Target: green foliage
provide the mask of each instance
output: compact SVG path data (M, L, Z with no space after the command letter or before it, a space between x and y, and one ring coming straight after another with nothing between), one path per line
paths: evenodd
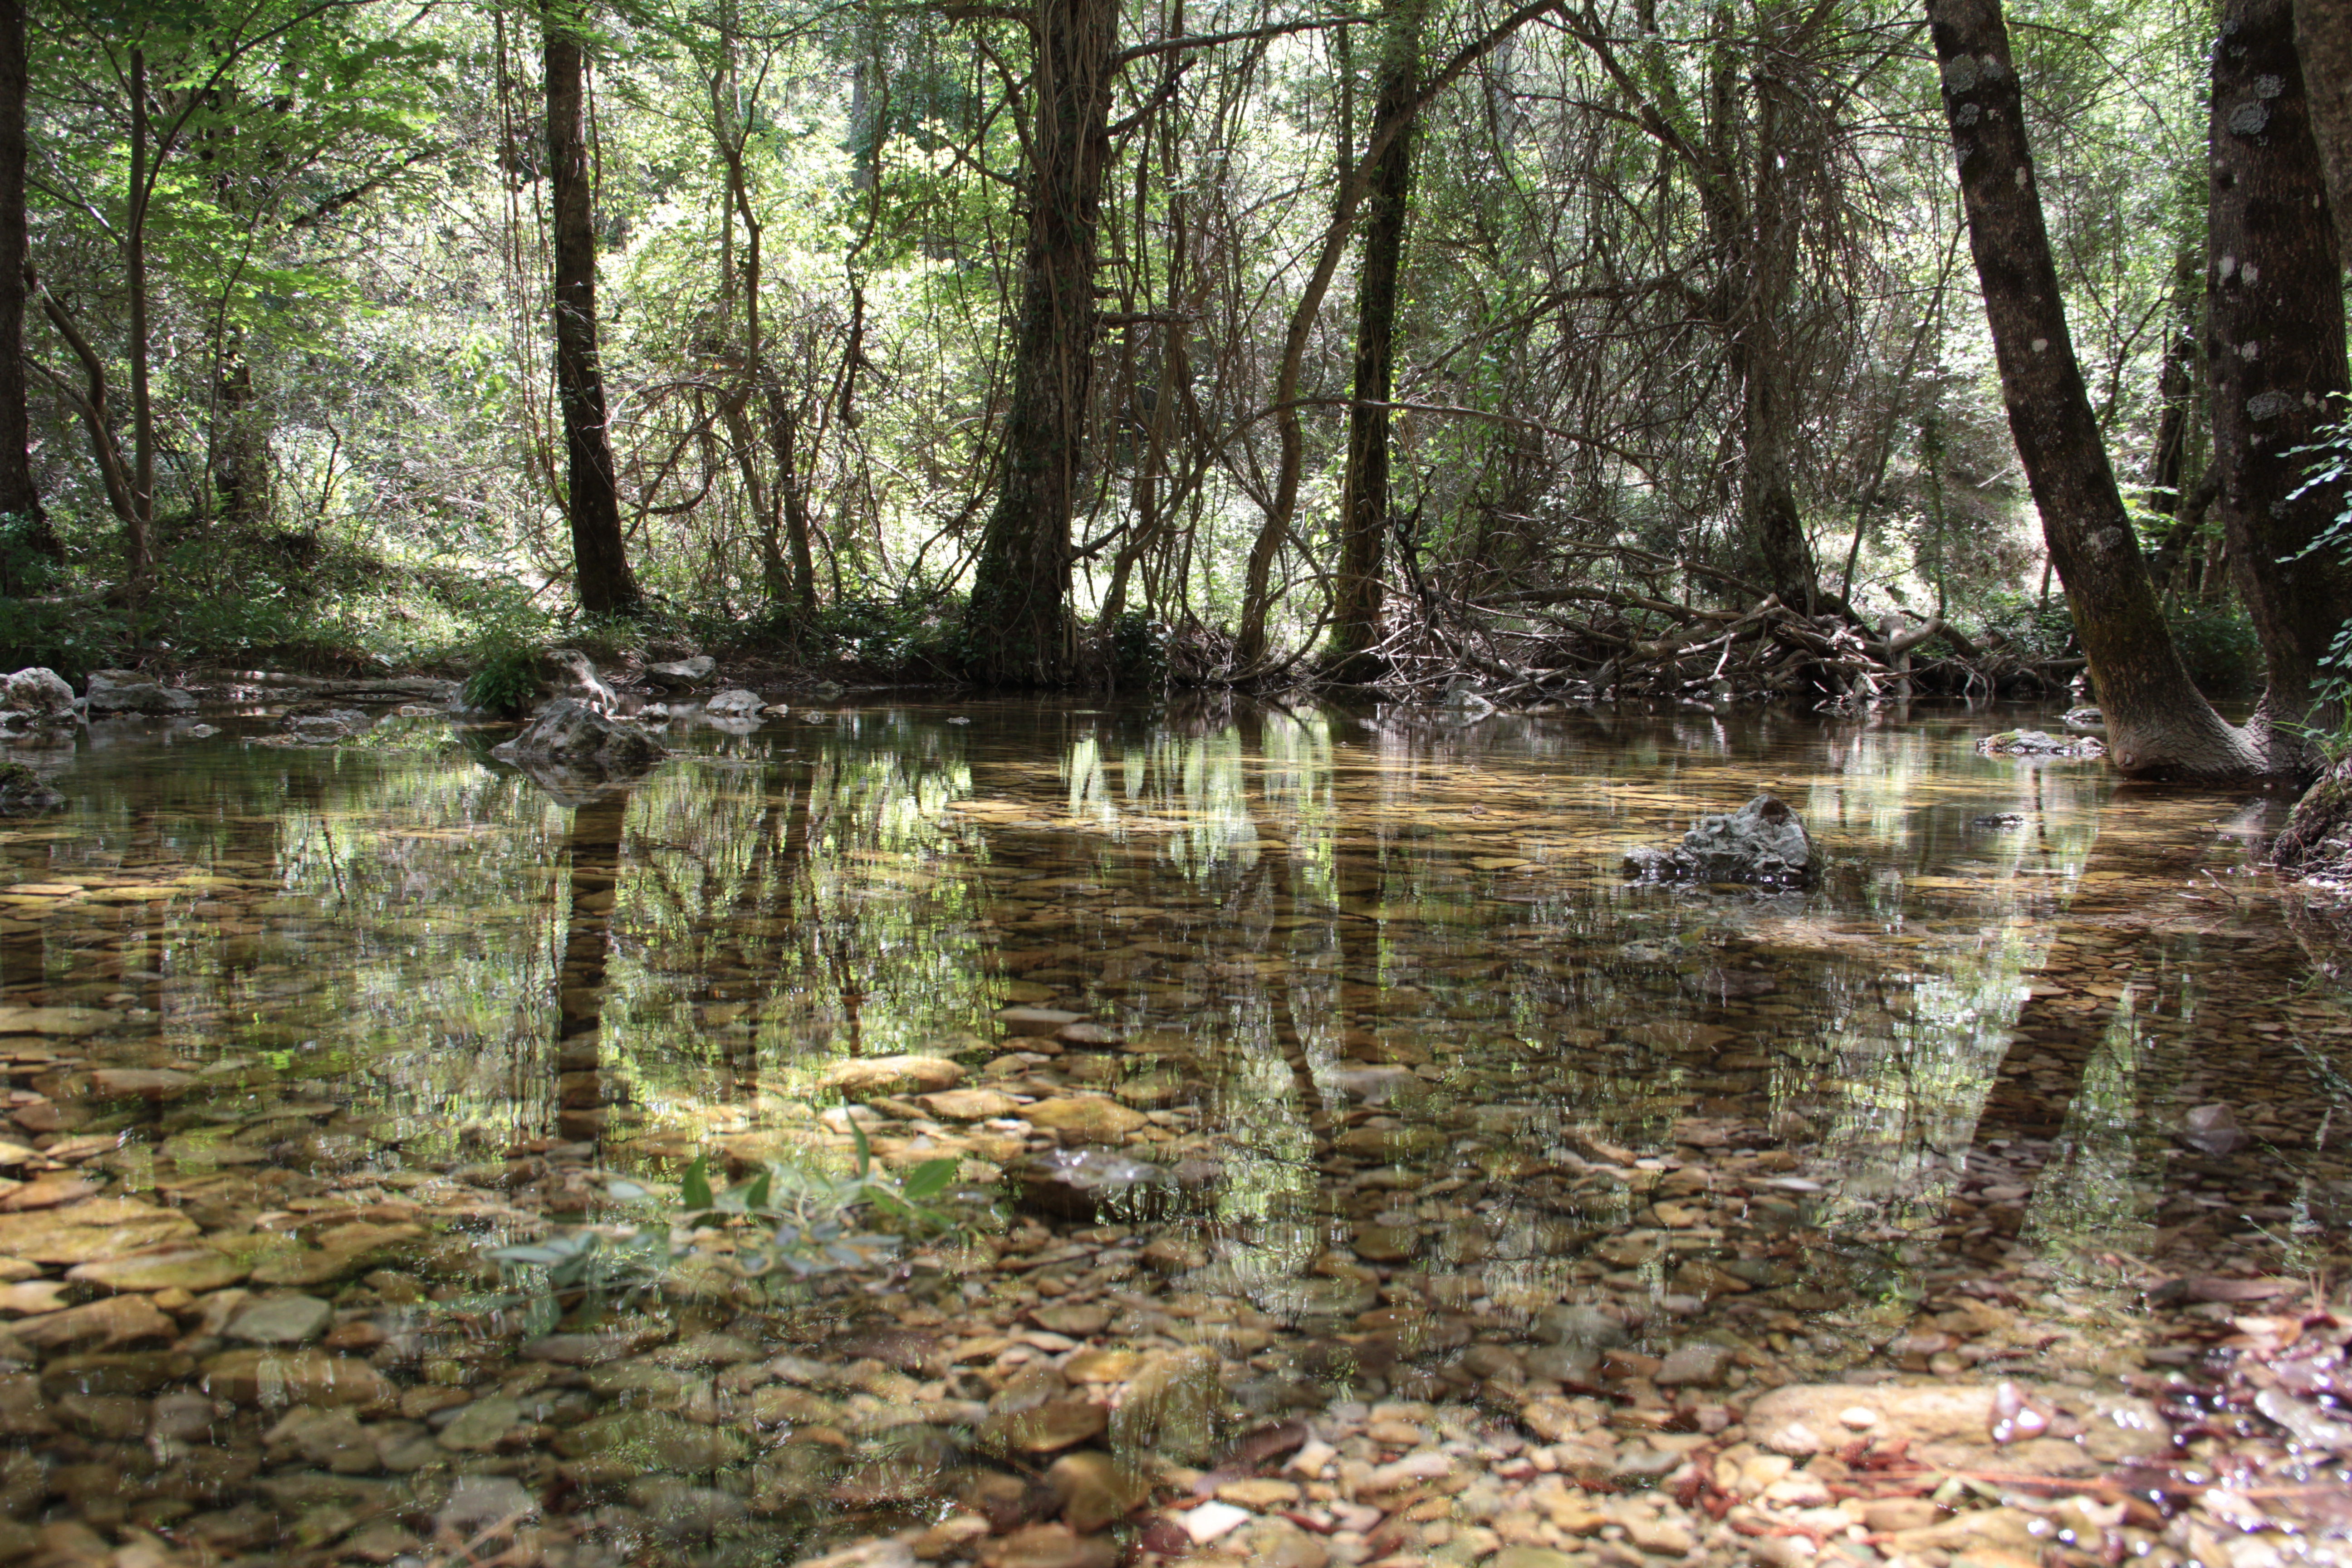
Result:
M2261 646L2250 618L2236 603L2183 602L2168 606L2166 616L2175 645L2193 681L2209 698L2224 699L2252 695L2262 684Z
M2028 595L1997 589L1987 594L1978 608L1981 635L1988 639L2000 639L2035 658L2064 658L2074 647L2074 630L2070 612L2063 596L2053 595L2046 605Z
M1169 628L1142 610L1126 610L1111 621L1106 629L1112 674L1119 688L1146 687L1157 684L1166 673Z
M817 658L838 659L893 670L923 666L955 668L962 662L961 605L957 600L928 604L908 596L852 598L820 607L806 623L801 644L805 654Z
M877 1167L865 1133L852 1122L857 1159L851 1173L838 1177L810 1165L771 1161L753 1179L721 1191L713 1190L707 1157L698 1156L685 1172L675 1201L664 1202L647 1188L622 1180L607 1184L608 1198L652 1211L637 1225L569 1227L542 1241L488 1251L525 1301L534 1332L550 1331L566 1310L625 1310L677 1277L696 1253L698 1234L724 1230L733 1241L732 1271L744 1279L779 1279L793 1283L835 1270L876 1268L898 1257L908 1236L948 1232L952 1221L930 1205L951 1185L958 1164L946 1157L922 1163L899 1177Z
M540 688L536 648L527 642L502 639L490 642L482 649L479 664L464 684L461 697L467 706L496 716L517 717L530 710Z
M2327 552L2352 558L2352 416L2328 429L2321 440L2303 452L2313 459L2305 485L2295 493L2299 496L2314 489L2336 489L2344 499L2336 518L2297 559ZM2336 708L2337 717L2333 728L2313 731L2313 740L2332 767L2352 753L2352 616L2347 616L2323 658L2319 696Z

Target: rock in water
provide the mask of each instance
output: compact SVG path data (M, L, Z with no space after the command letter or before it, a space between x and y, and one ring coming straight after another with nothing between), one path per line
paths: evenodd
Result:
M96 670L88 677L86 709L92 717L100 713L131 713L165 715L194 711L198 704L192 692L142 679L135 672L121 670Z
M1759 795L1733 814L1701 816L1673 852L1642 847L1628 855L1625 874L1641 879L1792 885L1811 881L1818 870L1818 859L1801 821L1791 808L1770 795Z
M66 804L64 796L25 764L12 763L0 764L0 817L32 816L60 808Z
M1171 1174L1157 1165L1097 1150L1060 1149L1016 1162L1008 1172L1018 1187L1022 1206L1056 1217L1078 1220L1109 1217L1130 1219L1160 1211L1175 1196L1176 1185Z
M704 704L706 712L717 716L748 715L760 713L765 706L764 700L746 689L732 689L719 692Z
M2000 732L1979 739L1976 748L1979 753L1987 755L2096 758L2105 754L2105 747L2099 739L2090 733L2061 738L2042 731L2021 730Z
M2062 722L2066 729L2074 732L2104 738L2106 734L2106 724L2102 710L2094 706L2085 706L2070 710L2062 716Z
M547 649L540 658L541 691L548 700L570 700L583 703L600 713L611 713L618 704L615 691L601 679L593 662L583 653L567 647Z
M5 708L38 722L70 722L74 716L75 698L71 688L63 679L46 667L28 667L6 677L5 701Z
M706 654L681 660L650 665L645 669L644 678L646 682L665 691L688 692L709 682L716 673L715 660Z
M329 743L365 732L374 722L368 714L354 709L335 707L323 701L299 703L289 709L281 723L285 733L293 740L309 743Z
M2251 1140L2237 1122L2231 1107L2225 1103L2214 1102L2193 1107L2184 1114L2179 1133L2180 1141L2210 1156L2224 1156L2243 1146Z
M525 768L538 777L541 768L577 779L621 780L641 774L668 755L665 750L635 729L609 719L583 701L561 698L541 708L520 734L492 750L493 755Z

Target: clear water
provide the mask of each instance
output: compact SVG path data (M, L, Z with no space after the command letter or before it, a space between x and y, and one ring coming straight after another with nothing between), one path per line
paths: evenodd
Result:
M425 1286L580 1200L563 1173L601 1168L668 1180L698 1152L724 1165L786 1152L845 1163L849 1141L824 1075L845 1058L918 1052L1025 1099L1095 1096L1141 1116L1108 1142L1162 1164L1207 1160L1219 1173L1178 1215L1085 1235L1104 1247L1181 1243L1172 1269L1118 1276L1190 1313L1228 1299L1269 1322L1267 1361L1318 1327L1286 1290L1354 1261L1477 1319L1616 1289L1687 1318L1707 1306L1895 1323L1933 1271L2032 1253L2123 1315L2149 1281L2187 1271L2340 1266L2351 1208L2352 1013L2325 943L2247 868L2282 802L2123 785L2096 764L1979 757L1973 737L2047 715L1922 711L1864 721L1549 715L1465 722L1423 710L938 702L856 700L736 734L706 724L673 734L679 754L636 788L569 806L486 757L489 736L406 720L337 749L274 746L267 719L229 719L205 739L160 721L99 726L59 752L25 752L72 800L65 814L0 826L0 1058L56 1115L0 1135L63 1148L71 1169L194 1217L210 1247L270 1244L336 1204L437 1229L392 1262ZM1788 893L1628 885L1622 857L1768 788L1798 809L1832 861L1820 887ZM1020 1119L965 1123L888 1099L868 1125L886 1163L958 1155L978 1186L1024 1148ZM255 1480L185 1502L128 1483L112 1509L55 1489L13 1513L170 1528L268 1501ZM1006 1051L999 1010L1015 1005L1080 1012L1114 1037L1107 1047ZM1747 1194L1736 1225L1650 1201L1658 1171L1730 1171ZM394 1364L394 1381L496 1385L518 1365L499 1348ZM1020 1220L975 1242L932 1300L986 1302L989 1264L1015 1254ZM397 1289L362 1269L308 1287L352 1316L397 1307ZM95 1068L192 1074L157 1100L89 1093ZM2226 1103L2241 1145L2215 1154L2179 1136L2191 1107ZM121 1441L79 1416L47 1443L52 1469ZM1386 1381L1439 1394L1474 1383L1442 1353ZM171 1299L199 1360L218 1326Z

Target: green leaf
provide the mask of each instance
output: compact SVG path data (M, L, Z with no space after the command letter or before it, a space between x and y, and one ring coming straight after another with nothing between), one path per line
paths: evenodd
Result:
M682 1205L688 1212L709 1209L713 1205L713 1195L707 1170L707 1156L698 1155L686 1171L681 1190Z
M755 1212L764 1210L770 1203L772 1178L769 1173L763 1172L750 1184L745 1202L747 1208Z
M914 1168L905 1179L899 1195L909 1202L919 1202L936 1195L946 1189L957 1173L958 1162L950 1158L939 1158L924 1162Z
M869 1140L861 1126L853 1116L848 1119L855 1142L857 1157L856 1177L862 1182L867 1175L871 1168L871 1149Z

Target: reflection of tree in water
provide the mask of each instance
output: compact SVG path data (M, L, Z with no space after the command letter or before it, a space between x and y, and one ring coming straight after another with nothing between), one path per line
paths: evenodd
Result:
M562 960L557 984L558 1131L572 1142L601 1142L609 1112L603 1070L603 1020L611 945L611 928L620 875L623 837L629 807L629 792L615 790L575 806L562 846L561 865L568 886Z

